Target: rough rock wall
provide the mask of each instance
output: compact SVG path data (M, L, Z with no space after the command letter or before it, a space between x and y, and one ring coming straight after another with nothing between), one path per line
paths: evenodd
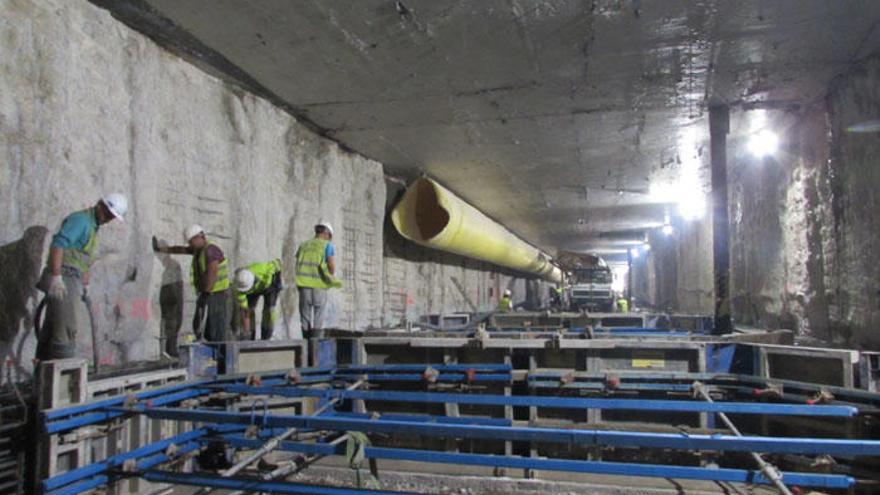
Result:
M805 338L812 338L842 346L880 349L880 293L880 269L874 253L880 252L880 199L877 192L880 182L877 160L880 147L877 133L847 133L849 125L875 119L880 113L880 61L874 57L832 83L827 101L815 107L785 112L766 112L767 123L780 134L780 151L773 156L759 160L747 154L744 142L730 143L732 286L734 318L739 322L771 328L790 328ZM748 111L738 116L736 125L745 128L754 114Z
M828 158L824 108L818 107L794 112L766 111L761 110L741 113L735 117L734 129L741 138L729 143L729 169L732 277L731 282L732 309L736 322L772 328L785 328L820 337L827 326L825 295L822 280L822 249L819 230L823 217L824 202L820 198L824 165ZM772 156L757 158L748 153L747 130L757 116L756 112L764 112L766 121L780 136L780 150Z
M125 223L114 222L100 229L100 248L90 289L98 313L101 359L106 363L157 357L160 325L187 330L194 295L188 285L189 258L182 256L156 256L149 247L151 234L178 245L184 226L199 222L230 257L233 267L281 256L286 272L291 272L296 245L312 236L313 223L322 218L335 224L339 266L347 287L332 297L329 325L363 328L382 320L382 240L385 188L382 165L347 152L306 130L287 114L264 101L221 82L163 50L84 1L44 1L16 0L4 2L4 14L0 23L0 157L0 261L4 275L0 295L0 352L26 368L35 345L29 331L37 293L31 289L45 260L49 240L67 213L92 205L103 192L120 191L128 195L131 207ZM298 331L295 291L284 293L282 336Z
M383 257L386 187L381 164L351 153L303 128L289 115L261 99L218 80L164 50L84 0L6 0L0 22L0 222L0 357L12 359L19 373L28 373L35 344L31 330L38 293L32 288L45 261L49 241L66 214L92 205L101 194L119 190L129 196L130 210L125 223L113 222L101 228L99 254L93 270L90 290L99 319L101 362L110 363L157 358L162 331L187 331L194 297L188 282L189 258L182 256L155 255L150 248L151 235L177 245L184 227L198 221L225 251L233 267L281 256L286 274L292 272L296 245L312 236L312 227L319 218L332 222L336 230L337 264L346 287L332 293L327 325L358 329L398 323L401 312L412 319L422 313L468 309L463 292L482 310L496 304L488 289L512 285L524 299L527 287L538 285L498 274L485 264L440 256L406 245L387 264ZM282 323L276 338L299 335L296 291L288 290L281 299ZM87 328L80 337L92 345Z
M880 350L880 263L876 260L880 254L880 134L876 130L865 133L846 132L849 126L874 120L875 128L880 114L880 55L875 54L832 83L828 99L831 160L824 164L822 187L819 192L825 205L823 220L817 228L822 243L824 274L823 283L828 293L827 300L830 338L834 341Z

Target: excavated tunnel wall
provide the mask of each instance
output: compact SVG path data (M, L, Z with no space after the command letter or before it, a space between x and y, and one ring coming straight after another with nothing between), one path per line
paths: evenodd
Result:
M4 3L0 32L0 254L0 358L12 361L21 377L30 372L35 343L31 330L38 292L32 289L46 258L49 241L66 214L92 205L103 192L121 191L129 197L130 211L125 223L114 222L100 229L100 252L93 270L90 290L98 316L101 361L109 364L158 357L160 328L188 330L194 296L187 280L190 260L184 256L156 256L150 246L151 235L179 244L183 227L198 221L225 251L234 267L280 256L286 273L291 273L296 245L312 236L312 227L319 218L332 222L336 230L337 262L345 287L331 295L328 325L359 330L396 324L424 313L469 309L469 302L482 311L492 307L499 287L512 287L520 300L533 284L482 263L425 252L423 248L401 244L386 258L386 184L381 164L345 150L306 129L287 113L272 104L208 74L163 49L84 0L12 0ZM283 327L275 333L280 337L299 335L296 292L289 289L282 298Z

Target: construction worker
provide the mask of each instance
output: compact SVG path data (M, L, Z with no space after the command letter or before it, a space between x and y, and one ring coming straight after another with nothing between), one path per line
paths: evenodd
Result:
M512 295L511 290L507 289L503 291L503 295L498 304L498 310L504 312L513 310L513 305L512 301L511 296Z
M254 263L237 271L235 278L235 293L239 307L242 332L251 340L255 340L255 329L253 325L255 318L255 309L259 299L263 297L263 309L261 321L261 340L271 340L277 318L276 305L282 287L281 270L281 259L276 259L271 261Z
M626 298L621 295L617 300L617 302L618 310L622 313L628 313L629 311L629 302Z
M335 271L335 250L332 242L333 230L330 224L323 221L314 226L315 237L301 244L296 253L296 283L299 294L299 307L303 337L309 339L322 337L323 323L323 315L327 299L327 290L332 287L341 287L342 283L334 277Z
M99 227L115 219L122 219L127 210L127 200L122 194L114 193L103 197L93 207L73 213L66 217L51 242L48 261L38 287L47 294L47 306L44 321L38 339L36 358L45 360L75 357L76 352L76 340L78 331L88 317L84 300L86 293L85 288L89 283L89 270L97 253Z
M228 271L228 262L222 250L215 244L207 239L203 228L197 224L184 229L184 239L187 245L175 246L160 246L155 236L153 238L153 249L157 252L172 254L187 254L193 256L190 273L190 280L197 295L196 309L193 321L193 331L197 339L204 339L210 342L221 342L227 340L227 330L228 326L227 311L228 290L230 283Z

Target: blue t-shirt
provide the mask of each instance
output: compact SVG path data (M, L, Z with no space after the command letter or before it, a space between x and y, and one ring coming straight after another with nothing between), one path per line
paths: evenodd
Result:
M335 251L334 247L332 243L328 242L325 249L325 259L335 255Z
M89 209L72 213L64 219L59 230L53 237L51 247L80 250L84 248L89 241L92 231L96 231L98 226L93 209Z

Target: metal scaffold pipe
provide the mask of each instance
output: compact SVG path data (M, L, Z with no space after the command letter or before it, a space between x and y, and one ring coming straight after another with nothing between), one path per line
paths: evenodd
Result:
M422 177L410 185L401 200L391 213L392 222L403 237L424 246L496 264L505 267L536 275L554 282L560 282L562 275L560 269L552 264L549 256L523 240L433 180Z

